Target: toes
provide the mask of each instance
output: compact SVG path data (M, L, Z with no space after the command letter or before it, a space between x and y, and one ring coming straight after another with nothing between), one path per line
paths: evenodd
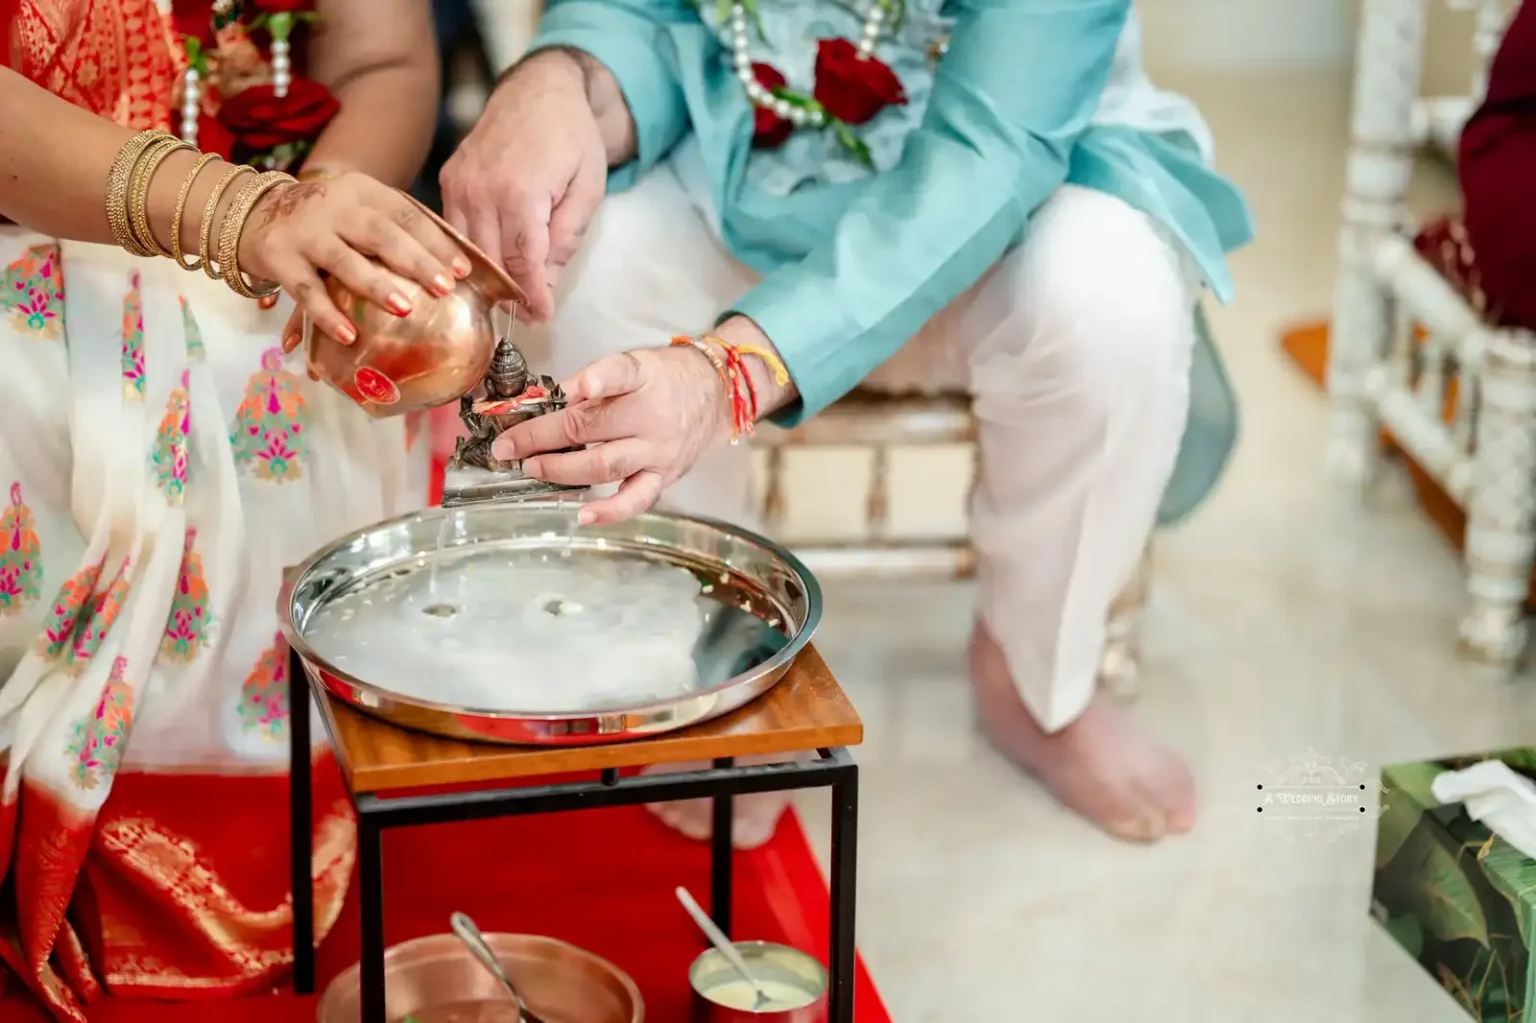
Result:
M1101 821L1097 823L1111 834L1123 840L1148 843L1158 841L1167 834L1167 824L1162 815L1155 812L1143 812L1117 822Z
M1182 834L1192 830L1196 815L1196 798L1193 777L1185 766L1170 754L1162 754L1154 762L1143 765L1135 781L1138 796L1146 808L1158 818L1160 829L1167 834Z

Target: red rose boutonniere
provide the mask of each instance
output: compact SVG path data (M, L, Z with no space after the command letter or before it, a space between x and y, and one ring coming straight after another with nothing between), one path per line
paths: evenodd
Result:
M813 92L808 96L789 87L783 74L769 64L751 61L749 29L755 26L758 37L763 37L757 0L715 0L734 73L740 80L754 111L754 147L773 148L782 145L793 131L799 128L828 129L845 149L866 165L872 165L870 150L852 129L873 119L883 109L908 103L903 84L891 68L873 54L881 39L900 30L906 0L868 0L863 29L857 44L845 38L829 38L818 41Z
M907 101L902 84L891 68L873 55L861 56L853 43L844 38L820 39L815 67L814 97L830 115L847 124L857 125L866 123L887 106L904 105Z
M784 143L794 131L794 124L789 118L781 116L768 106L754 106L754 128L753 145L758 148L776 148ZM788 85L785 76L772 66L764 63L753 63L752 68L757 82L771 93L777 93Z

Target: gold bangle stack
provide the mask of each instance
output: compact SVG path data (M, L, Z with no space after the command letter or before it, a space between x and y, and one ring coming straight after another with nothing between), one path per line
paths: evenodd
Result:
M194 262L190 265L186 263L181 243L181 233L184 221L185 207L192 187L207 164L219 157L213 153L204 153L195 163L184 179L178 194L171 230L172 244L171 256L181 268L191 271L199 269L205 261L200 254L194 256Z
M178 145L181 141L163 131L145 131L135 136L119 150L109 173L106 191L106 211L109 224L116 244L134 255L147 256L154 253L144 248L134 237L130 214L131 192L136 169L147 150L170 143Z
M205 169L219 158L214 154L200 154L180 184L170 228L170 245L161 245L150 221L150 194L156 174L168 157L181 150L196 152L193 146L161 130L138 133L118 151L109 174L106 192L106 213L112 236L119 246L136 257L166 256L188 271L202 270L209 278L225 281L232 290L243 297L258 299L270 297L279 291L278 284L249 282L239 268L239 247L244 228L257 204L274 188L296 181L289 174L273 171L259 173L249 166L225 166L205 202L198 230L199 253L184 253L181 240L189 198ZM237 191L221 219L218 211L226 193L243 175L251 175Z
M254 286L247 284L238 264L239 244L245 225L256 205L266 193L279 186L294 183L295 179L286 173L271 171L260 174L245 186L237 194L223 220L219 239L218 256L220 268L229 287L242 297L259 299L278 293L279 285L271 283Z
M207 277L214 280L222 280L224 275L222 269L216 266L214 244L214 225L218 206L224 194L237 177L247 173L256 173L252 167L236 165L228 168L215 185L206 202L200 229L200 257L201 265Z
M158 139L147 147L137 164L130 179L128 202L129 226L132 239L141 250L135 254L146 255L171 256L171 249L161 245L155 236L149 221L149 192L156 172L167 157L178 151L196 151L193 147L178 138Z

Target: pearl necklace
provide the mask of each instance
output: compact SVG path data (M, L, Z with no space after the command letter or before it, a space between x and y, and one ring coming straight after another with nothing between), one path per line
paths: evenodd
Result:
M799 106L775 95L757 80L748 46L748 9L746 1L738 0L731 7L731 40L734 70L749 100L754 106L768 109L778 116L788 120L797 127L824 127L828 119L826 112L818 105L810 107ZM870 0L857 50L861 58L869 58L886 27L887 5L893 0Z
M183 73L183 92L181 114L181 139L191 145L196 145L198 140L198 125L204 84L199 66L202 62L195 58L197 43L190 39L183 44L187 50L187 65ZM274 34L271 45L272 85L276 98L285 98L291 84L291 43L285 34ZM156 0L156 7L173 34L175 30L173 18L174 0ZM213 0L212 9L215 16L226 16L235 9L237 0Z

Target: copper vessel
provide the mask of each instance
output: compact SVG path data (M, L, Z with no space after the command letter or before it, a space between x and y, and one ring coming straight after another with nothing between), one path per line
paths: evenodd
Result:
M644 1023L644 1008L640 992L631 978L612 963L574 946L549 937L501 933L484 935L531 1011L547 1023ZM392 1023L412 1018L421 1023L455 1023L459 1020L498 1023L504 1018L498 1010L505 1007L509 1023L517 1019L517 1011L498 982L472 955L456 935L441 934L416 939L391 947L385 955L386 1018ZM360 1016L360 968L355 964L330 983L319 1004L318 1023L358 1023Z
M414 282L391 273L398 291L408 299L413 311L401 318L356 294L333 275L325 278L329 296L359 330L356 342L346 346L313 327L306 316L304 326L306 354L311 371L377 418L422 411L456 401L479 385L490 366L499 338L491 317L496 306L525 303L525 296L509 275L486 254L430 210L416 204L461 247L473 269L448 296L436 297Z

